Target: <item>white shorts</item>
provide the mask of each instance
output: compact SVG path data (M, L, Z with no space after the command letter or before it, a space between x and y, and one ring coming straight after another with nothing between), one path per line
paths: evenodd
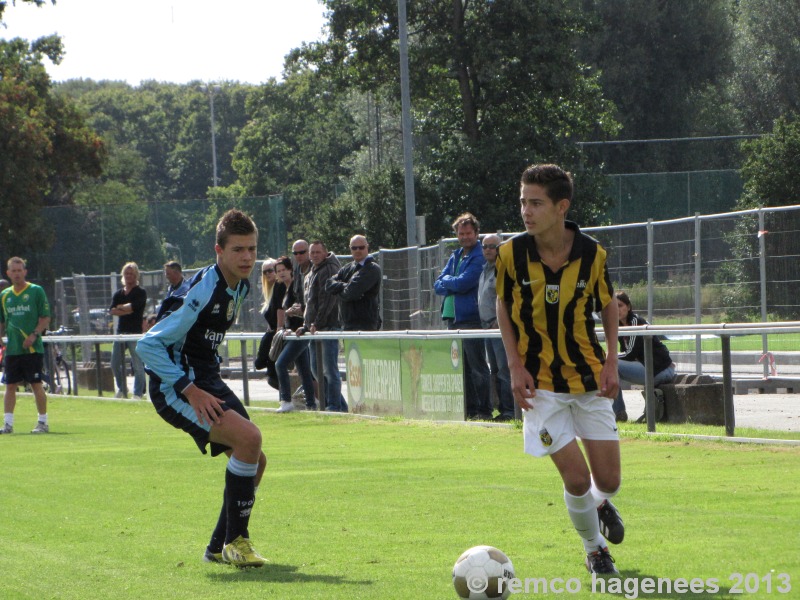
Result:
M592 440L618 440L619 436L611 399L597 396L597 391L580 394L557 393L544 390L536 390L536 396L532 399L533 409L524 411L524 451L530 455L540 457L555 453L577 437Z

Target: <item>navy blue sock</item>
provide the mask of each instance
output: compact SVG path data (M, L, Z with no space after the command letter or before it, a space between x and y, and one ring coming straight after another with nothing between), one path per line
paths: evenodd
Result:
M214 530L207 548L212 553L220 553L225 542L227 526L226 493L224 491L222 507Z
M227 516L227 528L225 536L225 544L229 543L240 536L248 537L248 527L250 516L255 500L255 478L257 471L258 463L245 463L231 456L226 472L225 505Z

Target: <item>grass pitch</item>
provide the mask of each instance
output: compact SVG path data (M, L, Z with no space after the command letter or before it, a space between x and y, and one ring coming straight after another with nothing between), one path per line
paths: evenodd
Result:
M498 546L512 558L518 579L570 580L581 589L569 598L634 597L632 584L645 578L718 580L718 593L638 593L639 598L790 598L800 586L800 447L746 446L705 442L624 438L622 444L624 484L616 502L628 526L624 544L610 548L629 588L600 594L583 567L583 550L565 511L560 481L549 459L534 459L522 454L520 430L303 414L254 413L253 418L263 431L269 463L249 528L257 548L272 561L263 569L241 570L199 561L220 508L225 460L200 455L190 438L162 422L148 404L50 397L51 435L28 435L36 420L32 397L23 395L18 403L14 435L0 437L3 476L0 480L0 598L71 598L394 599L455 599L450 579L453 562L465 548L482 543ZM744 592L747 573L754 593L732 594L737 572L743 575L739 586ZM783 572L794 590L780 594ZM530 589L511 598L535 597L543 592Z

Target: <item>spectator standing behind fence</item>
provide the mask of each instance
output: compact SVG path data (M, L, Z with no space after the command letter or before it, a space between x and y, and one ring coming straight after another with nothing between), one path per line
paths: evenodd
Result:
M305 309L305 278L310 275L312 266L310 260L309 249L309 245L306 240L300 239L293 243L292 248L293 259L294 263L293 274L294 297L296 301L290 311L290 316L302 316Z
M275 364L269 357L269 351L274 335L278 328L278 313L281 309L286 290L285 284L277 278L276 271L277 260L273 259L267 259L262 262L261 271L261 282L263 302L260 312L267 322L267 330L261 340L256 358L253 365L257 370L266 369L268 384L278 390L279 384L275 368ZM289 269L292 263L289 259Z
M50 309L44 290L39 286L26 281L27 270L25 261L18 257L12 257L7 264L7 274L12 284L0 293L0 339L6 334L8 343L4 353L5 362L2 381L6 386L4 397L4 427L0 430L0 434L13 434L14 415L17 388L20 383L27 382L32 388L38 414L38 421L31 433L37 434L50 432L47 413L47 400L42 381L42 373L44 362L44 348L41 337L50 323Z
M312 265L311 273L305 278L305 302L304 325L296 331L297 336L309 333L339 331L341 328L336 297L325 291L326 282L337 273L341 266L336 256L328 250L322 241L317 240L312 242L309 248L309 254ZM318 384L324 385L325 410L332 412L348 412L348 406L341 392L341 377L338 364L339 341L335 339L327 339L320 342L311 342L311 366ZM322 352L323 374L317 373L316 354L320 347Z
M586 568L592 573L607 574L618 573L605 541L620 543L624 536L624 525L610 499L617 493L621 480L619 437L611 405L618 390L617 357L618 312L606 263L606 252L597 241L583 234L575 223L565 220L573 195L572 176L555 165L534 165L525 170L520 181L520 210L526 231L501 245L497 261L497 314L511 373L512 393L524 413L523 435L525 452L534 456L550 455L563 481L565 503L573 525L583 541ZM606 356L594 330L593 311L600 311L608 349ZM575 439L580 435L588 463Z
M346 331L378 331L381 326L379 307L379 300L382 272L376 261L369 254L369 245L365 236L357 235L350 240L350 248L353 261L338 271L325 285L325 291L339 298L339 312L342 328Z
M453 228L460 246L450 257L445 267L434 284L435 294L444 296L441 313L448 329L482 329L478 307L478 288L480 276L485 263L479 238L479 222L471 213L464 213L454 221ZM464 370L465 394L467 417L471 419L491 420L492 414L490 395L490 379L483 339L465 337L462 341Z
M215 262L196 273L182 302L175 302L172 311L162 314L160 320L138 343L137 350L146 360L150 377L150 396L157 414L171 425L188 433L202 453L206 455L209 444L212 456L227 455L223 501L217 522L203 556L205 562L226 563L241 567L260 567L267 562L253 547L248 530L256 492L266 466L266 457L262 451L262 433L251 421L242 403L221 378L218 348L236 319L250 288L249 277L255 263L258 234L255 224L248 215L234 209L223 214L216 227ZM175 519L176 506L160 507L159 514L168 519ZM194 475L194 486L203 485L205 476ZM181 498L196 504L197 498Z
M480 276L478 296L481 324L484 329L497 329L496 295L496 261L498 253L498 248L502 241L501 237L496 234L487 234L482 241L482 250L486 263ZM506 354L501 337L493 337L484 339L485 348L491 373L496 380L496 387L499 414L495 417L494 421L509 421L514 419L515 414L513 397L511 393L510 376Z
M275 363L275 369L277 374L280 404L277 412L290 412L295 410L292 400L291 380L289 374L290 365L294 364L302 382L307 410L316 410L314 383L310 363L309 341L288 335L285 339L285 344ZM295 292L296 288L293 284L294 273L291 261L287 256L281 256L276 263L276 273L278 280L284 284L285 292L281 307L277 312L277 327L294 332L303 326L303 318L302 313L296 314L289 309L296 304ZM276 295L273 294L272 302L276 301Z
M121 280L123 287L114 293L110 309L110 314L118 317L116 334L121 335L142 334L142 325L147 299L146 291L139 286L139 270L136 262L127 262L121 270ZM135 353L136 341L118 341L113 343L112 351L111 364L117 387L116 398L127 398L128 394L125 358L126 350L130 353L134 374L133 399L140 399L144 396L145 380L144 366L141 358Z
M169 298L173 296L177 296L181 297L185 295L189 288L188 281L184 280L181 264L176 261L169 261L164 266L164 275L168 282L167 292L165 298Z
M619 341L619 358L618 365L619 379L641 385L645 383L644 348L644 336L620 336ZM672 360L668 349L658 337L652 336L653 358L654 385L672 382L675 376L675 366ZM619 314L619 326L641 326L649 324L646 319L634 313L628 295L622 291L615 293ZM628 419L626 408L621 388L613 404L616 421L625 423Z

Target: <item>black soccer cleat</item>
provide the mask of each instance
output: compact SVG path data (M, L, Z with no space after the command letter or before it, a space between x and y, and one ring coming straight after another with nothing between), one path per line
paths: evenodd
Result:
M619 513L616 508L609 500L606 500L597 508L601 533L608 541L614 544L619 544L623 541L625 532L624 524Z
M607 547L598 547L597 551L587 554L585 564L587 570L591 573L606 575L619 573L615 566L615 562Z

